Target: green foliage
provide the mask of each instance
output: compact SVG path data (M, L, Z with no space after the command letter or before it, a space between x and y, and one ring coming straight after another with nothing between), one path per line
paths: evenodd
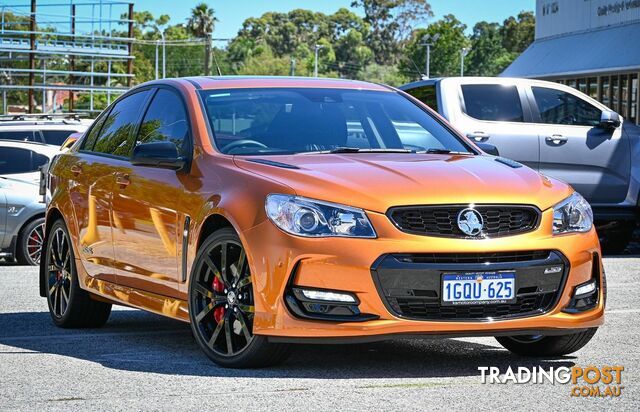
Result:
M423 64L417 67L424 72L424 63L426 60L426 48L423 44L426 42L426 37L433 38L434 34L440 36L437 41L432 42L430 58L430 77L453 76L458 75L460 70L460 52L462 48L469 47L470 42L465 34L466 26L454 16L450 14L445 16L441 19L431 24L425 29L421 29L415 30L406 45L404 51L408 58L403 61L401 67L408 71L416 71L415 65Z

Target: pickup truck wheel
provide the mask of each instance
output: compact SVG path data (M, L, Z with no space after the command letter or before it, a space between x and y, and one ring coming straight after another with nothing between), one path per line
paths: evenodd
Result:
M606 230L602 233L601 240L601 247L604 254L619 254L623 253L632 239L632 238L637 225L630 223L626 226L621 228L617 227L612 229Z

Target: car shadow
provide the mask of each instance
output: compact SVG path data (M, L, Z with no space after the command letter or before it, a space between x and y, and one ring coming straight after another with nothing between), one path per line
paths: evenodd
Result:
M242 370L221 368L210 362L200 350L192 337L189 325L138 310L118 310L113 312L107 325L100 329L69 330L53 326L48 312L0 313L0 344L5 346L0 353L9 354L47 353L94 362L113 369L175 375L243 377L336 379L454 377L479 376L478 366L498 366L503 372L508 367L526 367L573 366L572 356L545 360L518 357L491 344L483 344L454 339L406 339L364 344L340 345L296 345L289 359L279 366L264 369Z

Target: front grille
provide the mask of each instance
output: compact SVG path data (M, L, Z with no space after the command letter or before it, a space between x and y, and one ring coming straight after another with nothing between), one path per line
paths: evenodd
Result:
M458 214L469 207L468 205L447 205L443 206L407 206L391 208L387 214L393 223L402 231L414 234L449 237L469 237L458 228L457 222ZM540 214L539 210L533 206L519 205L477 205L473 208L479 212L483 219L483 226L480 238L485 236L492 237L506 236L523 233L534 230L537 226Z
M515 303L507 304L461 305L441 305L438 300L426 299L421 299L395 298L389 299L389 303L395 311L405 317L435 320L448 320L482 319L491 318L496 319L526 315L549 310L551 305L554 301L556 292L532 294L522 296L518 296Z
M449 320L468 321L478 321L514 318L537 315L551 310L557 303L564 286L569 268L567 260L558 251L541 250L535 251L496 252L482 253L448 253L390 254L381 256L372 267L372 275L381 297L390 312L400 317L419 320L445 321ZM515 273L517 289L515 301L507 303L463 304L454 305L441 302L443 274L460 273L499 272L506 271ZM545 269L560 267L560 271L549 271Z

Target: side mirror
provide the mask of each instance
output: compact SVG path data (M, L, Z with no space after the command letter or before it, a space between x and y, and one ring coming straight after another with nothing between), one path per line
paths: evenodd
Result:
M605 110L601 112L601 117L599 127L607 129L618 128L621 124L621 119L618 113L610 110Z
M155 142L139 144L134 149L131 161L134 166L142 166L164 168L178 170L182 169L186 165L187 160L179 155L178 148L174 143L166 141Z
M489 143L479 142L474 143L484 152L491 155L495 156L499 156L499 152L496 146L492 144Z

